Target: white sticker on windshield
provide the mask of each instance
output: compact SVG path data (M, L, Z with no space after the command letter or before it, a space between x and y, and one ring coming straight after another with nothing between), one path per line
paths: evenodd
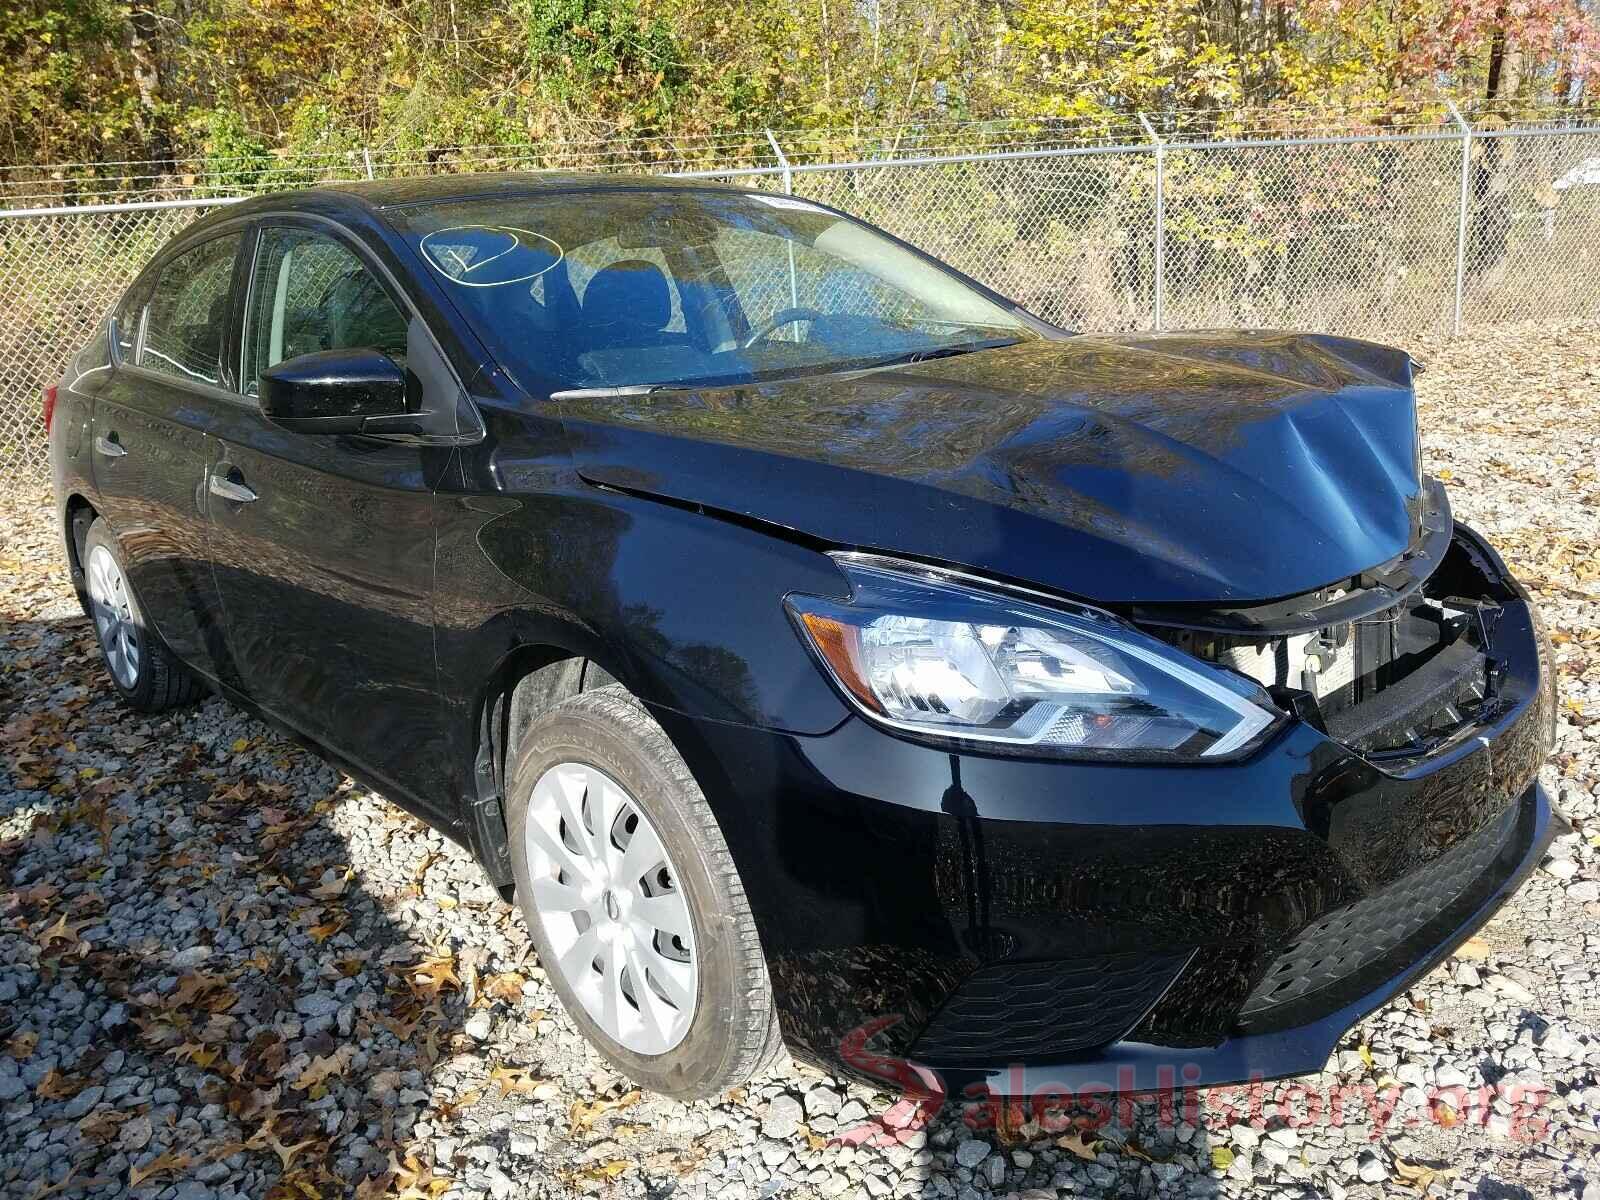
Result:
M753 197L775 208L811 212L819 212L823 211L815 205L805 201L786 196L761 195Z
M564 257L563 248L551 238L533 231L510 226L466 225L438 230L424 236L418 244L427 262L452 282L466 287L498 287L531 281L554 268Z

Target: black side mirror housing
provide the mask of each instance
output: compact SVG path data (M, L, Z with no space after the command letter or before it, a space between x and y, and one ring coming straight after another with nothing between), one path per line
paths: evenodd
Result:
M407 372L388 355L373 349L353 348L316 352L288 359L260 372L259 399L262 414L276 425L298 433L346 434L410 433L419 421L409 402Z

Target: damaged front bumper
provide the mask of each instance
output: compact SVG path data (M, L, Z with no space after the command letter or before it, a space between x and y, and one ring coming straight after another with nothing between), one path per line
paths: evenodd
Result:
M948 1096L976 1083L1001 1096L1216 1085L1319 1071L1346 1029L1450 953L1519 886L1562 825L1535 779L1554 732L1554 690L1535 610L1485 542L1459 527L1437 573L1453 594L1477 590L1494 615L1477 627L1493 670L1492 690L1455 725L1407 753L1380 755L1353 751L1313 720L1292 720L1258 752L1240 763L1193 765L1042 761L938 750L894 737L854 717L820 738L770 734L658 712L717 810L738 808L742 819L723 821L761 932L784 1032L793 1050L833 1069L891 1083L935 1077Z

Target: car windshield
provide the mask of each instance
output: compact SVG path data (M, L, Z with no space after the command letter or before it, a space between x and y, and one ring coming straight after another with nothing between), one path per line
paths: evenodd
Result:
M502 362L529 391L652 386L681 387L742 383L975 351L1036 337L1014 313L929 259L859 223L788 196L633 188L440 202L394 210L390 214Z

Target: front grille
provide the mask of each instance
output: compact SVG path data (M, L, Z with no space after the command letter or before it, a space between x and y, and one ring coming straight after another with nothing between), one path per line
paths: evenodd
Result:
M1277 638L1179 630L1151 630L1181 649L1251 678L1282 700L1286 694L1304 693L1329 736L1361 754L1423 752L1473 719L1493 691L1490 663L1482 645L1479 607L1469 602L1440 602L1418 593L1395 605L1355 621Z
M1330 989L1351 987L1371 967L1384 963L1384 975L1392 973L1384 960L1454 904L1495 862L1515 827L1520 807L1514 802L1501 814L1433 860L1372 895L1329 913L1302 930L1271 964L1240 1010L1240 1025L1247 1030L1266 1024L1279 1012Z
M1049 1059L1113 1042L1131 1030L1160 997L1191 956L1186 952L1113 954L1052 961L996 964L978 969L950 997L921 1034L909 1055L913 1060L930 1065L994 1064Z

